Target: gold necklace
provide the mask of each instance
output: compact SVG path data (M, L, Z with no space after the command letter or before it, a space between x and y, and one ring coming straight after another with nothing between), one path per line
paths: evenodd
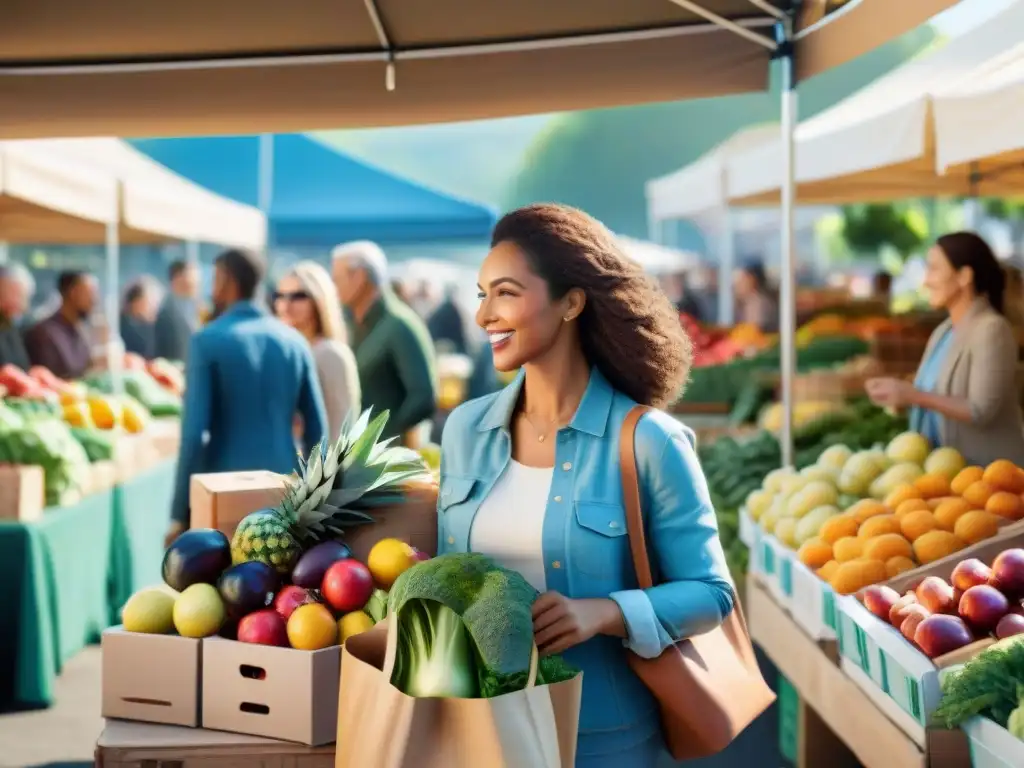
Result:
M537 427L535 423L526 411L520 411L521 415L525 418L528 423L537 435L537 440L541 443L545 442L547 434L547 430L543 431ZM555 426L557 421L557 418L549 421L549 426Z

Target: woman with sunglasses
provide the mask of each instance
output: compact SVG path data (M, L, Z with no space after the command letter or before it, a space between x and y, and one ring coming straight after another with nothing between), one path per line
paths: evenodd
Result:
M327 271L317 263L307 260L295 264L278 282L274 297L274 312L282 321L300 331L310 343L316 363L327 412L331 440L337 440L347 414L351 411L359 412L361 397L356 360L347 342L347 331L341 314L340 303L333 281Z

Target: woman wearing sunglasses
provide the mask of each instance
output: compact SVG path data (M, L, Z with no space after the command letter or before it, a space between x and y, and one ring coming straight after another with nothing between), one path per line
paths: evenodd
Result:
M323 267L313 261L301 261L293 266L278 282L274 298L274 311L277 317L303 334L311 345L316 363L327 412L331 440L337 440L347 413L360 410L361 393L355 357L347 342L347 331L341 314L340 303L332 278Z

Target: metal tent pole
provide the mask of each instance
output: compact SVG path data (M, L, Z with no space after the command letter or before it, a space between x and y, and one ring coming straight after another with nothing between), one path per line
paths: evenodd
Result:
M718 273L718 296L719 308L717 321L724 325L732 325L735 321L735 314L734 297L732 287L732 277L735 266L735 244L734 217L732 211L727 202L721 209L720 219L721 229L720 236L721 256Z
M258 180L257 201L259 210L264 214L267 226L265 251L269 267L271 240L270 211L272 203L274 178L274 134L261 134L259 140L258 167Z
M123 391L122 371L123 367L123 345L120 334L119 259L120 254L119 223L121 206L118 204L118 215L114 220L107 223L105 237L106 275L107 289L105 299L105 311L107 318L107 365L111 375L114 391L120 395ZM121 194L119 188L118 195L119 199Z
M780 288L779 315L781 378L783 415L780 439L783 466L792 466L794 462L793 430L794 390L796 367L795 333L796 329L796 260L794 250L795 165L795 129L797 120L798 100L796 88L792 22L788 18L779 24L784 36L780 44L781 96L782 179L780 208L781 218Z

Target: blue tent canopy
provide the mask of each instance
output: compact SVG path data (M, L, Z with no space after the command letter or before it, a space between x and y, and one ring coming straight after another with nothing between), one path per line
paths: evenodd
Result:
M272 191L269 215L269 244L284 247L310 246L327 247L353 239L370 239L384 244L486 239L495 221L495 212L488 207L443 194L353 158L299 133L274 136ZM240 136L139 140L131 142L140 150L177 173L221 195L252 205L258 205L260 136Z

